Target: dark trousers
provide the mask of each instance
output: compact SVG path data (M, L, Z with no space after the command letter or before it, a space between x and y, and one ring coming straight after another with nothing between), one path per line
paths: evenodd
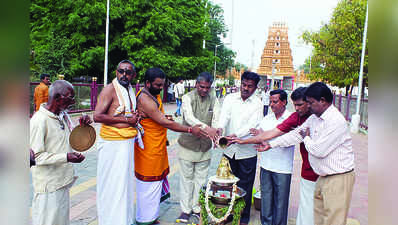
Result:
M167 102L170 102L168 103L172 102L173 98L173 94L169 93L167 93Z
M235 155L232 159L224 155L229 161L233 174L240 179L236 185L241 188L247 192L244 198L246 205L241 215L240 223L249 223L250 218L250 212L252 197L252 193L255 176L256 170L257 156L245 159L238 159L240 160L235 159Z
M268 108L269 106L268 105L264 105L263 115L266 116L268 113Z
M287 220L290 188L291 178L291 174L287 174L277 173L261 168L260 174L261 194L261 209L260 216L262 225L287 225Z

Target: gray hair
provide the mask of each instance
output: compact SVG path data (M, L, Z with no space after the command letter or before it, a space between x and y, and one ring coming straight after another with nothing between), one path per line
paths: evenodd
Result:
M125 60L127 59L123 60L120 62L119 63L117 67L118 70L120 66L120 65L124 63L130 64L131 65L134 72L136 72L136 69L134 64L129 60Z
M69 82L65 80L55 80L51 85L49 89L48 103L50 103L56 98L61 95L65 95L67 93L68 89L73 89L73 85Z
M199 74L196 80L196 82L199 82L203 81L207 82L211 84L213 83L213 76L209 73L207 72L203 72Z

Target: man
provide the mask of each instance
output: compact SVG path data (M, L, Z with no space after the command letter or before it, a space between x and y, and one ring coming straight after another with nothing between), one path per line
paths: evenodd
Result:
M35 112L39 110L40 106L42 103L46 103L48 100L48 94L50 82L50 75L48 74L41 74L40 77L40 84L35 88L34 93L34 110Z
M200 188L205 184L210 163L210 150L212 146L212 140L208 138L201 138L188 134L181 134L178 140L180 147L177 155L179 159L180 171L180 206L182 211L181 215L177 218L177 222L187 223L191 213L199 217L200 213L199 196ZM215 95L210 93L213 80L213 76L207 72L203 72L196 78L196 89L186 94L182 98L182 111L183 117L182 124L189 126L200 124L204 128L214 135L217 130L209 126L215 126L218 120L220 106Z
M181 113L182 97L185 93L185 88L183 82L183 81L180 77L178 81L174 88L174 92L176 100L177 108L175 115L176 117L181 116Z
M300 188L300 198L296 223L298 225L314 225L313 216L313 209L315 182L317 180L318 176L311 167L308 160L308 153L303 143L300 143L300 150L302 161L301 173ZM275 128L271 130L265 131L252 138L244 140L238 140L235 142L242 144L252 144L256 143L259 144L262 142L279 136L290 131L304 123L307 118L311 115L308 104L305 100L305 96L304 93L306 89L305 87L300 87L293 91L291 98L295 107L296 112L292 114Z
M314 224L318 225L329 224L346 224L347 216L352 195L352 192L355 179L354 166L354 154L352 148L352 141L346 121L343 115L332 105L333 96L329 88L323 82L315 82L309 86L305 93L310 109L313 114L300 126L294 130L268 143L264 142L264 146L258 148L259 152L278 146L286 146L303 142L309 154L309 161L315 173L319 174L316 184L314 196Z
M127 60L123 60L118 65L116 71L116 78L102 90L99 96L99 100L94 113L94 122L102 123L98 143L97 180L97 199L98 221L100 225L108 225L112 224L129 225L134 223L135 212L134 208L135 192L134 161L133 150L138 132L136 128L139 117L136 111L136 101L135 94L130 83L134 79L136 75L135 67L133 63Z
M163 88L166 76L162 70L158 68L151 68L146 71L144 81L144 88L137 93L137 109L142 117L141 125L143 126L145 133L143 137L143 147L139 146L136 142L134 155L135 159L135 173L137 180L137 216L136 218L137 224L154 224L158 223L159 210L160 202L169 196L167 195L162 196L162 187L167 188L168 184L167 180L167 176L169 172L169 165L166 145L167 135L167 128L179 132L191 133L196 136L205 136L208 134L199 128L200 125L192 126L182 125L166 118L164 114L163 104L160 97L160 93Z
M231 137L242 137L250 135L250 128L256 127L263 117L263 109L260 98L253 94L256 91L257 85L260 79L256 73L247 71L242 74L240 92L233 93L225 97L221 110L219 122L217 127L223 129L223 134ZM252 196L252 192L255 175L257 159L257 153L253 146L245 145L240 146L236 145L231 145L224 151L224 155L228 158L233 174L241 180L236 184L246 191L245 201L246 205L242 213L241 220L240 219L241 224L248 224L250 219L250 212Z
M167 94L167 102L171 103L170 102L172 101L174 94L174 83L170 81L170 83L168 87Z
M48 103L42 104L39 109L32 117L30 121L30 148L33 151L36 165L31 168L34 193L32 204L32 221L33 225L69 225L69 209L70 207L69 190L76 179L73 167L70 163L81 163L85 158L82 154L73 152L69 144L69 137L70 133L73 128L73 124L66 112L69 106L75 103L73 86L68 82L64 80L57 80L50 86ZM92 122L87 115L79 118L81 124L88 124Z
M264 106L263 116L264 115L265 117L268 113L268 109L270 100L270 93L268 85L267 87L266 85L264 89L261 93L261 96L262 102Z

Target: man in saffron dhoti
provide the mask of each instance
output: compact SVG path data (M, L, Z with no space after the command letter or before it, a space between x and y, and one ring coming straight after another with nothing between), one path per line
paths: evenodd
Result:
M145 133L143 137L144 148L140 147L138 143L135 144L135 175L137 179L136 188L137 186L137 211L136 220L137 224L155 224L159 223L158 219L160 202L165 199L167 195L162 196L162 189L167 188L167 176L169 172L169 165L166 145L167 137L167 128L179 132L191 133L198 137L208 135L205 131L200 129L200 125L193 126L188 126L180 124L166 118L160 96L160 93L164 85L166 76L162 70L158 68L152 68L146 71L144 81L145 87L137 93L137 110L142 118L141 124L144 129Z
M98 153L97 172L97 201L98 219L99 225L130 225L134 223L135 219L135 207L134 209L135 195L134 158L134 142L138 140L141 136L136 127L139 121L139 115L135 112L136 106L136 101L135 94L130 83L135 77L136 73L134 64L128 60L124 60L119 63L116 72L116 78L101 91L94 115L94 121L102 124L100 131L100 137L97 144Z

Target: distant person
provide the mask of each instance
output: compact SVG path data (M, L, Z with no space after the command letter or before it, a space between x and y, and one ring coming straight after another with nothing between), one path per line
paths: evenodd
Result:
M268 111L270 100L270 94L269 87L267 86L265 86L263 91L261 92L261 96L262 102L264 106L263 116L264 115L265 117L268 113Z
M31 167L33 188L32 213L32 225L69 225L70 196L70 189L77 178L74 173L74 167L69 163L80 163L85 159L84 155L73 151L69 143L69 138L71 131L74 127L72 122L66 111L70 105L75 103L75 94L72 84L64 80L57 80L50 86L48 103L43 103L37 112L35 112L30 120L30 148L33 152L36 165ZM93 121L87 116L82 116L79 120L81 124L89 124Z
M118 65L116 71L116 76L111 83L104 87L99 96L98 103L95 108L94 117L95 122L101 123L99 138L97 145L98 152L97 167L97 210L99 225L129 225L135 222L135 207L134 209L135 193L134 158L134 143L139 140L140 135L137 126L140 118L136 111L136 102L135 93L132 87L131 82L136 76L135 66L130 60L123 60Z
M174 83L170 81L170 83L168 87L167 94L167 102L170 102L168 103L172 102L174 94Z
M34 93L34 110L35 112L39 110L40 106L42 103L46 103L48 100L48 96L50 81L50 75L45 73L40 75L40 84L35 88Z
M315 185L314 202L314 224L319 225L342 224L346 224L355 179L354 166L354 153L352 147L352 140L346 119L332 103L333 97L331 90L323 82L315 82L309 86L305 92L306 99L313 114L300 126L294 130L269 142L263 142L263 146L256 149L259 151L264 151L278 146L284 147L303 142L309 154L309 161L315 173L319 175Z
M175 97L176 99L177 109L175 113L175 115L176 117L181 116L181 111L182 97L185 93L184 81L180 78L175 86L174 91Z

